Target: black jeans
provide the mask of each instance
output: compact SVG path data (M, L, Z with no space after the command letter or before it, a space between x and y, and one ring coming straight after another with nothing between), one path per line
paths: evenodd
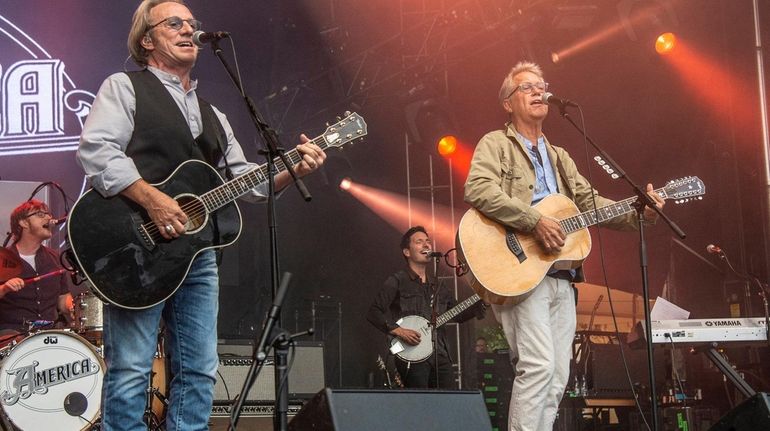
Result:
M411 364L396 357L395 362L396 368L406 388L437 388L436 381L436 376L435 357L431 356L430 358L422 362L412 362ZM438 388L443 389L456 389L457 387L454 380L454 376L451 362L447 356L440 354L438 356Z

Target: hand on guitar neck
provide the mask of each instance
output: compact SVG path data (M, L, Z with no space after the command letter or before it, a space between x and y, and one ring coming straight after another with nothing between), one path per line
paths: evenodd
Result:
M405 342L410 345L415 346L420 344L420 334L415 330L399 327L390 331L390 334L397 337Z

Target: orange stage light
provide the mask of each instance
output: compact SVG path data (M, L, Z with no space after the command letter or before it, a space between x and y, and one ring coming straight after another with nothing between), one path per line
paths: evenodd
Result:
M446 135L441 137L438 141L437 148L439 154L445 157L450 157L457 151L458 141L456 137L452 135Z
M668 54L672 52L676 46L676 38L675 34L670 32L666 32L657 37L655 44L655 48L658 53L662 55Z

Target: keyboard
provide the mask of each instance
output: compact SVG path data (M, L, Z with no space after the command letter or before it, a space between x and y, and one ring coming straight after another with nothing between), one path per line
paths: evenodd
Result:
M705 319L672 320L652 321L652 342L658 344L701 344L710 343L766 341L767 337L764 318L727 318Z

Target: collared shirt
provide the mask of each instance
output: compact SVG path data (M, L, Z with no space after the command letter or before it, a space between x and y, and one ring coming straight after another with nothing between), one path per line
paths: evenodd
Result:
M0 299L0 329L13 329L21 332L27 329L25 323L38 320L51 321L57 320L58 314L58 297L70 293L69 286L66 274L62 274L27 283L22 289L16 292L9 292ZM56 254L42 245L35 254L35 270L26 261L22 261L22 272L19 277L25 279L47 274L59 269ZM15 246L8 248L18 256L18 252Z
M107 78L100 88L83 128L77 153L77 160L86 172L92 186L104 196L114 196L141 178L133 160L124 153L134 132L134 115L136 111L136 102L135 91L128 75L124 73L116 73ZM192 80L190 90L185 90L180 79L176 76L152 67L147 68L158 77L176 103L187 122L193 137L201 135L203 122L196 92L198 81ZM226 158L234 176L242 175L258 165L247 162L242 150L225 115L212 105L213 109L227 136ZM251 200L257 200L266 194L266 183L252 190ZM217 168L225 168L223 159Z
M517 131L511 125L511 130L513 130L516 136L527 148L529 157L535 169L535 180L532 204L534 205L544 198L549 194L558 193L557 179L546 147L544 135L539 135L537 146L534 146L533 143Z

